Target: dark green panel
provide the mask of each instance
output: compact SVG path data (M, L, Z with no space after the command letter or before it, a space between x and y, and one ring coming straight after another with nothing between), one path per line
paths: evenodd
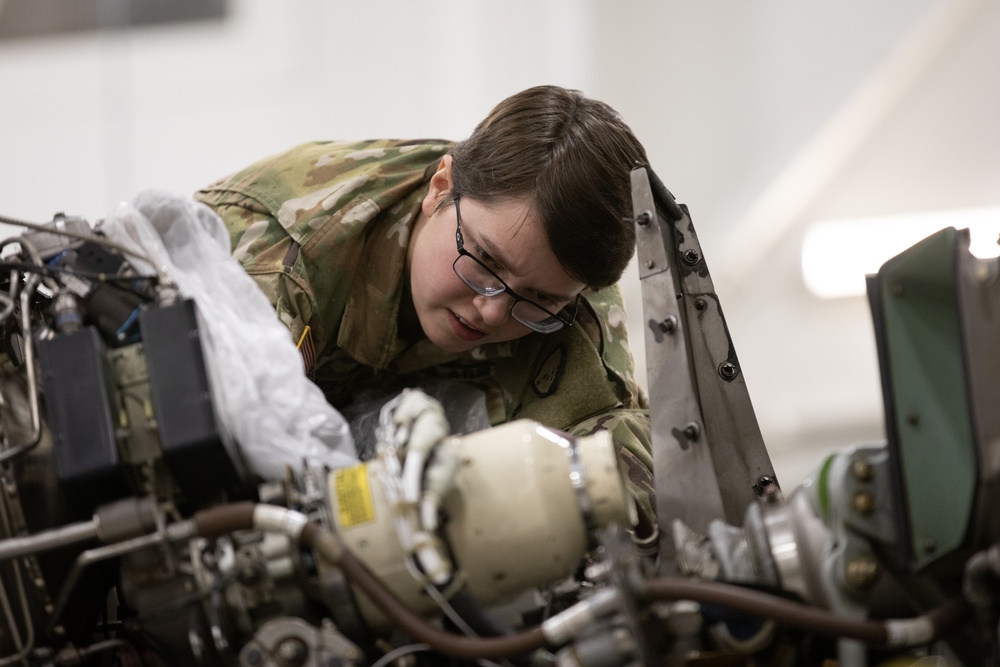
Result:
M969 413L956 285L958 234L954 228L944 229L884 264L879 274L892 401L890 433L896 433L893 445L909 528L913 563L917 570L959 547L966 537L976 485L976 454Z

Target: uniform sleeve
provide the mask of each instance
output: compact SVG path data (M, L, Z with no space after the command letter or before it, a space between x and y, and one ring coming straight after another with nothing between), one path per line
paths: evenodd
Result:
M603 429L611 433L619 463L627 480L630 493L634 500L639 514L639 524L635 532L641 537L651 535L655 523L655 489L652 472L653 468L651 452L651 429L648 409L623 407L609 411L581 422L572 429L571 433L578 437L592 434Z
M274 307L280 320L289 330L294 344L299 342L315 311L315 304L306 281L298 267L298 245L281 227L268 210L251 198L223 189L206 189L196 193L195 198L213 209L225 224L230 234L232 254L254 280Z
M599 430L606 430L611 432L618 456L640 515L640 529L652 531L655 524L655 493L651 441L651 428L647 397L634 377L634 363L628 343L627 322L621 290L616 286L597 291L586 298L593 312L595 327L585 327L589 331L600 332L593 340L599 351L606 375L605 379L619 401L616 407L587 418L573 427L572 432L577 435L589 434Z

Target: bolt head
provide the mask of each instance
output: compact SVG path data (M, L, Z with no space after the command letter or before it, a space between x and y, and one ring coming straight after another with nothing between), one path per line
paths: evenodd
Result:
M868 491L859 491L854 495L853 502L853 506L856 512L866 516L870 515L876 510L876 498L874 494Z
M865 458L860 458L853 461L851 466L851 470L856 480L863 482L871 481L874 477L874 468L869 460Z
M850 561L847 565L845 575L845 580L848 586L856 590L864 590L870 588L877 580L880 573L879 563L870 557L863 557Z

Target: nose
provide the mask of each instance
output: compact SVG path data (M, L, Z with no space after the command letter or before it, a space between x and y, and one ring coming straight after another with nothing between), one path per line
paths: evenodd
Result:
M480 316L484 323L492 327L500 326L506 322L510 315L511 301L510 297L505 294L489 297L477 294L474 299L474 304Z

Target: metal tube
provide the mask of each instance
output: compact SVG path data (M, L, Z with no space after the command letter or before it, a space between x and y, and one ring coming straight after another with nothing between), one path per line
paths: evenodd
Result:
M39 443L42 433L37 382L35 372L34 346L30 320L30 299L39 281L38 275L34 274L29 277L21 294L21 305L22 333L24 349L24 363L27 375L28 385L28 397L30 409L32 428L32 436L24 443L11 447L0 453L0 463L19 455L33 448Z
M94 521L89 521L64 526L23 537L10 538L0 541L0 561L32 554L97 538L97 527Z
M48 631L52 632L60 620L73 590L83 571L90 565L97 562L121 556L134 551L168 542L168 537L162 533L153 533L147 535L85 551L78 556L63 585L53 611L49 624Z
M17 591L21 607L21 616L25 630L25 637L22 639L6 590L0 580L0 600L16 650L11 654L0 659L0 667L23 661L30 651L34 648L35 638L35 629L25 589L24 577L21 572L21 565L16 561L11 564L13 577L16 583ZM5 534L11 534L11 521L8 512L10 506L5 496L0 496L0 520Z

